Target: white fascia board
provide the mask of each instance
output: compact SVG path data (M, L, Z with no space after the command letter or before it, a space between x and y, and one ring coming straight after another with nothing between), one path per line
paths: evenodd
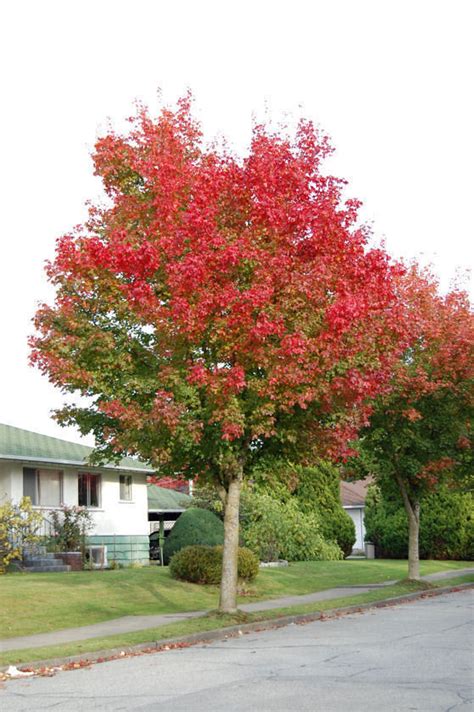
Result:
M149 514L150 513L164 513L175 512L179 512L181 513L186 511L185 509L173 508L168 508L166 509L148 509Z
M152 469L126 467L118 465L96 465L90 464L84 461L78 461L54 459L41 457L23 457L0 454L0 461L9 461L24 462L30 464L44 464L59 465L84 468L85 467L97 469L116 470L133 473L139 473L149 475L155 474Z

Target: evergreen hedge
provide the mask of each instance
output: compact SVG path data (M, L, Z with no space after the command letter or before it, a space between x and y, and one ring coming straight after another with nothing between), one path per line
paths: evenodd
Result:
M317 466L300 469L298 473L298 481L294 494L298 500L299 507L304 513L317 512L321 523L321 534L328 541L335 541L342 551L345 557L351 554L356 538L355 527L352 519L343 508L340 499L340 474L338 469L330 463L325 461L320 461Z
M474 498L472 493L455 492L444 487L422 499L420 511L420 559L441 559L474 560ZM377 555L386 558L408 558L408 526L406 512L399 498L393 497L383 497L377 487L370 486L367 497L365 511L366 540L371 541L376 545Z

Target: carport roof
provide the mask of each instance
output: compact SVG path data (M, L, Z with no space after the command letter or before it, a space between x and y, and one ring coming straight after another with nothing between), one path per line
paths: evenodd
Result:
M148 485L148 510L153 512L172 511L183 511L191 500L192 498L188 495L178 491L164 488L153 485Z

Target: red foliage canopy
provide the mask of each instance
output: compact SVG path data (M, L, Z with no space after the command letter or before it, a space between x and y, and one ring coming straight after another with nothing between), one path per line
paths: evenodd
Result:
M191 117L189 98L184 98L175 111L165 109L155 121L141 108L126 135L109 134L98 141L93 161L109 198L107 206L91 206L89 221L58 241L56 259L47 270L58 291L54 307L42 306L36 317L37 336L32 340L32 360L62 389L91 397L91 406L64 408L58 418L78 423L84 431L93 431L103 452L135 452L172 472L190 466L197 470L220 469L231 453L241 464L259 452L288 445L305 449L317 446L344 456L347 442L370 412L370 399L386 387L395 359L406 344L404 310L397 297L396 282L402 270L391 263L383 250L367 248L368 230L357 225L358 201L340 199L344 182L322 172L321 163L331 150L327 140L309 122L301 121L294 140L256 125L248 156L241 161L225 149L204 146L199 128Z

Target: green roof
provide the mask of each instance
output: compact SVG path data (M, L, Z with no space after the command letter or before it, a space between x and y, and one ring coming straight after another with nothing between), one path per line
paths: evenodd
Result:
M183 511L192 498L188 495L175 490L166 489L155 485L148 485L148 511Z
M85 465L93 451L91 447L53 437L47 436L4 424L0 424L0 459L34 462L40 463L44 462L67 465ZM153 472L151 468L132 458L128 457L122 459L118 464L112 463L100 466L109 469L118 469L130 471Z

